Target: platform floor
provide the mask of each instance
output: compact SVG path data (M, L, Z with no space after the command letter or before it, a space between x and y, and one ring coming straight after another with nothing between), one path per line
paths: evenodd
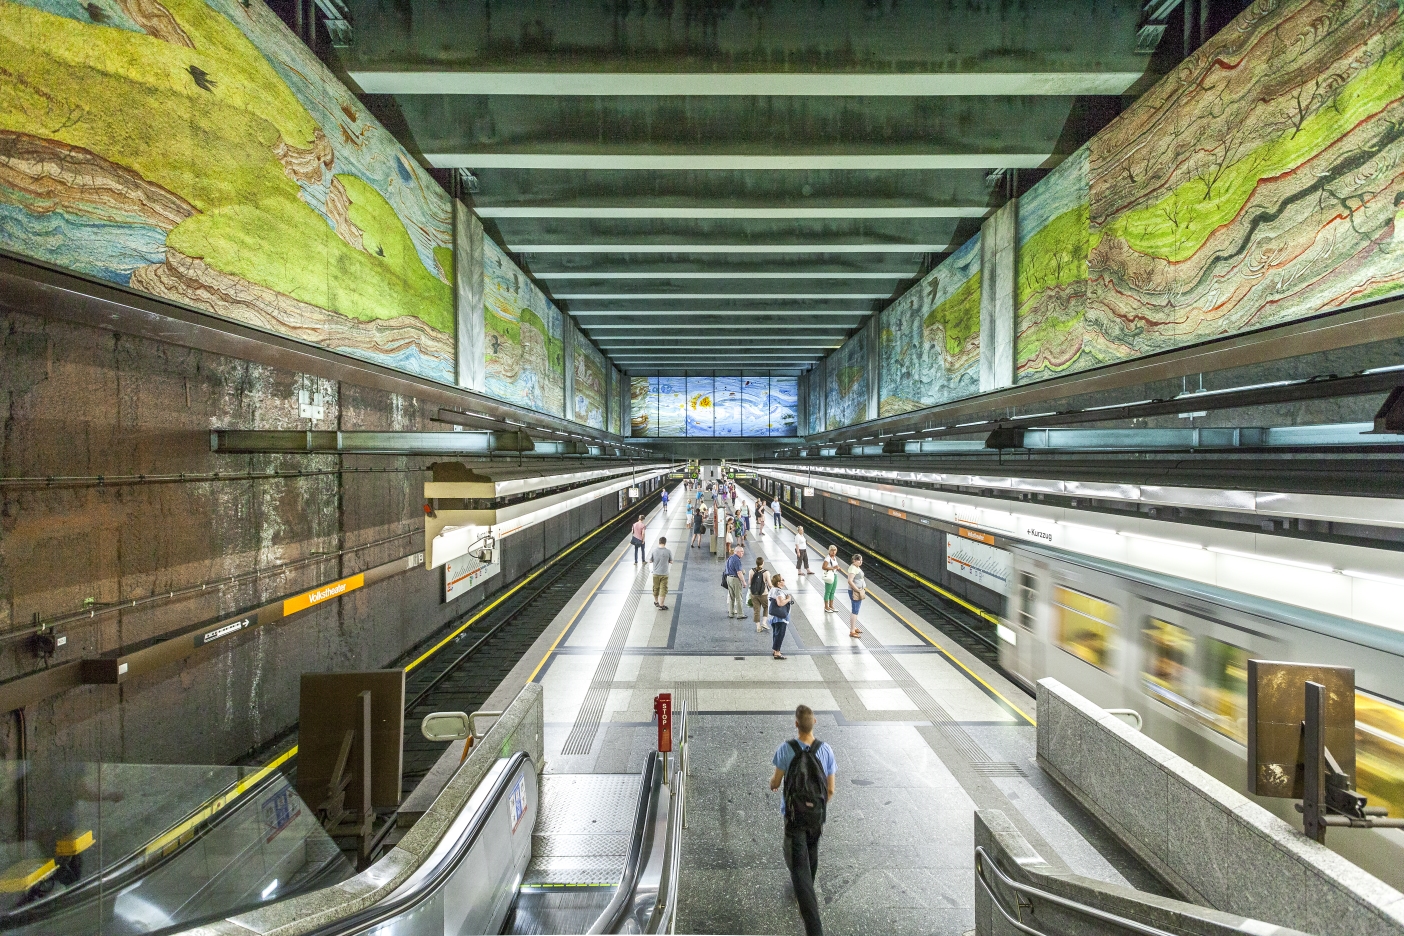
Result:
M810 535L813 575L796 584L792 525L746 541L748 568L758 553L787 579L797 599L780 662L771 657L769 632L757 633L751 619L728 620L719 558L688 545L680 487L667 514L657 510L649 517L649 544L665 534L674 553L667 612L653 609L647 565L634 566L627 539L563 612L513 676L545 685L547 774L619 773L639 770L655 741L652 700L662 690L693 701L689 825L683 844L678 933L801 933L802 927L781 855L778 796L767 789L774 749L793 734L793 709L804 702L819 714L816 735L836 749L838 787L821 844L817 888L826 929L834 933L966 933L974 928L973 809L1003 809L1046 859L1097 879L1163 892L1149 874L1042 773L1035 763L1034 700L877 587L863 607L861 641L847 637L847 615L824 614L818 559L828 542Z

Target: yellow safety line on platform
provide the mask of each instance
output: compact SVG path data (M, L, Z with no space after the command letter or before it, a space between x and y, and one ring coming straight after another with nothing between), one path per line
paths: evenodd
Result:
M876 601L935 648L944 656L1030 724L1035 725L1036 721L949 652L919 628L914 625L879 597L874 595ZM996 625L1000 623L998 618L970 604L931 582L871 549L867 549L868 554L880 560ZM796 513L804 517L805 521L813 524L843 539L847 539L843 534L795 508L790 508Z
M894 608L874 593L873 598L891 614L920 636L952 663L958 667L1031 725L1035 725L1036 721L997 690L933 639L922 629L913 624Z
M539 568L496 599L488 606L475 614L441 641L405 667L406 674L436 653L473 624L562 558L606 529L610 525L606 524L588 534L558 554L548 563ZM298 751L298 745L294 745L263 768L256 776L260 778L295 756Z
M566 625L558 635L531 673L527 680L528 684L533 682L549 657L554 653L563 637L568 633L603 584L613 573L628 550L621 552L604 576L599 579Z

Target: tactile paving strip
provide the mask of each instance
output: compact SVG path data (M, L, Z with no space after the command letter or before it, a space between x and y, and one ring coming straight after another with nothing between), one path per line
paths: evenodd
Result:
M637 572L634 589L628 594L590 684L572 729L562 748L563 755L582 755L589 754L596 736L628 636L631 631L644 588L646 564Z

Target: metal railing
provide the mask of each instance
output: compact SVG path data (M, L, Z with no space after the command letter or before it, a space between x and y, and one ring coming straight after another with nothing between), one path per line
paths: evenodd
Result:
M1012 915L986 877L987 869L993 873L1001 884L1019 894L1047 903L1139 936L1176 936L1170 932L1115 914L1015 881L1003 872L982 846L975 846L976 880L1007 923L1028 936L1061 936L1060 932L1037 929L1023 922L1023 910L1035 910L1035 904L1018 899Z

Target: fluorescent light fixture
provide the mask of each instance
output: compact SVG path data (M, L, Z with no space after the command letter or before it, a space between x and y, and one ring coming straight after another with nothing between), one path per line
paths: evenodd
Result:
M1399 587L1404 587L1404 579L1382 575L1375 573L1358 570L1352 570L1348 569L1341 572L1348 577L1374 581Z
M1073 529L1078 529L1102 535L1117 535L1117 531L1114 529L1089 525L1063 520L1054 521L1059 525Z
M1316 571L1332 573L1337 571L1333 567L1321 564L1244 552L1217 546L1209 546L1207 550L1220 554L1284 565Z
M535 272L537 279L560 280L691 280L769 279L822 280L832 279L853 280L903 280L911 278L909 272L795 271L740 271L718 272L668 271L597 271L593 272Z
M601 300L618 301L728 299L763 300L872 300L888 298L889 293L709 293L676 292L672 293L554 293L555 299L580 301Z

